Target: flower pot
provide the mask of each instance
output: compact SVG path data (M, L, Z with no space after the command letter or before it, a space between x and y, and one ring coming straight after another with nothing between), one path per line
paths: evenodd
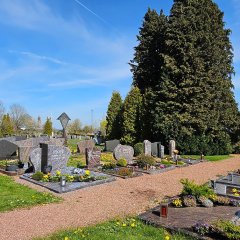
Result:
M24 167L24 163L18 163L18 168L23 168Z

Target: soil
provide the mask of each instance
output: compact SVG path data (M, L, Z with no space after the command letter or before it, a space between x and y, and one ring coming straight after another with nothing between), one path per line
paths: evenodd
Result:
M153 175L144 175L137 178L122 179L109 183L83 189L63 194L55 194L64 198L63 202L56 204L52 204L44 205L2 213L0 213L0 224L1 228L0 235L0 240L9 240L13 239L24 240L39 236L43 236L65 228L74 227L79 227L98 223L119 216L123 216L131 214L137 215L143 212L148 208L153 207L156 199L160 201L165 196L175 196L181 192L181 188L180 179L185 178L193 179L197 183L203 183L211 179L216 179L218 175L225 175L230 171L237 170L240 166L240 155L236 155L230 159L217 162L204 162L194 165L182 168L177 168L171 171ZM20 179L17 175L15 178L17 182L24 184L41 191L47 191L46 189Z

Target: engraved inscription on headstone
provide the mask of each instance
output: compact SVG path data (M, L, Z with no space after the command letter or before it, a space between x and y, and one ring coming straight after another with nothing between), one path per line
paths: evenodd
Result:
M122 158L125 158L127 160L128 164L131 164L133 159L134 151L134 150L131 146L118 144L116 148L114 149L113 153L116 160L118 160Z
M147 140L144 140L143 144L144 142L144 154L147 155L151 155L151 151L152 153L151 148L151 142Z

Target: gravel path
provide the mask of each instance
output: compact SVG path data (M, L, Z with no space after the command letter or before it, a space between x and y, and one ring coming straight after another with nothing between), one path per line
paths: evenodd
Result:
M123 216L127 214L137 214L144 211L147 208L153 205L154 200L160 200L165 196L172 196L178 194L181 190L180 179L185 178L193 179L198 183L203 183L214 178L219 174L223 175L230 171L240 169L240 155L236 155L230 159L218 162L206 162L191 166L177 169L164 173L153 175L146 175L139 177L126 180L122 179L109 183L59 195L65 199L62 203L37 206L30 209L22 209L4 213L0 213L0 240L21 240L30 239L37 236L43 236L64 228L83 226L96 223L119 216ZM20 179L16 177L16 181L32 187L39 190L42 188Z

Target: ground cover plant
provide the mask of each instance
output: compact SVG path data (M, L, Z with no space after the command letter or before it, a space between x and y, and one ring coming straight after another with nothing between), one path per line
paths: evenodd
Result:
M49 193L43 192L39 192L26 186L16 183L11 177L5 176L0 175L0 212L12 210L17 208L33 206L39 204L44 204L56 202L60 202L61 198L56 197L53 195Z
M187 236L181 235L179 234L171 235L162 228L156 228L150 225L146 225L138 219L132 218L126 218L128 219L110 221L94 226L83 228L64 230L56 233L50 236L42 238L35 238L35 240L77 240L81 239L92 240L97 240L101 239L108 240L119 240L119 239L138 240L194 240Z
M77 145L80 141L80 139L68 139L67 144L67 145L71 152L77 152Z

